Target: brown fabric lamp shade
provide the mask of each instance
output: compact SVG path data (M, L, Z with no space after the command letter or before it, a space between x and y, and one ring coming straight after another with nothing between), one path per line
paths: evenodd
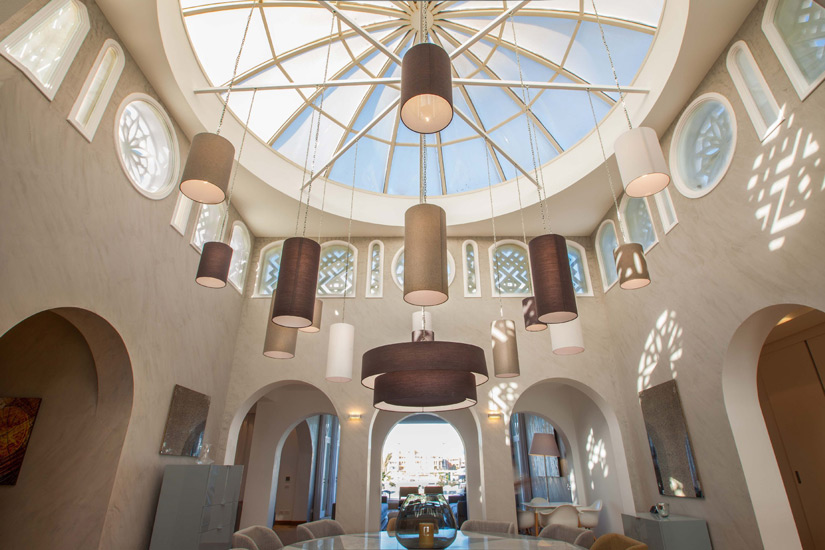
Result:
M566 241L561 235L553 234L547 234L532 239L529 243L529 252L533 285L538 321L549 324L566 322L574 319L578 316L575 295L569 263Z
M302 237L293 237L284 241L274 307L272 314L272 321L282 326L292 328L302 328L309 327L313 322L320 256L320 244L310 239Z
M638 243L627 243L614 250L614 256L618 274L620 287L623 289L632 290L642 288L650 284L651 280L642 245Z
M292 359L295 355L297 340L297 329L284 327L276 324L271 321L273 308L275 303L275 296L273 296L270 305L270 311L266 322L267 326L263 352L263 356L276 359Z
M523 313L525 328L528 332L537 332L545 330L548 328L547 324L541 323L538 319L538 313L537 313L535 297L531 296L522 300Z
M199 133L193 138L181 180L180 189L183 194L194 201L206 204L218 204L224 201L226 194L234 162L235 148L226 138L212 133Z
M209 288L222 288L226 286L233 250L230 245L218 241L204 243L196 277L196 282L200 285Z
M407 209L405 216L404 300L408 303L419 306L434 306L445 302L449 299L448 282L448 264L446 230L446 213L441 207L431 204L419 204Z
M519 356L518 352L516 334L516 326L514 321L507 319L499 319L492 322L491 331L492 351L495 376L499 378L510 378L520 376Z
M476 383L472 373L459 371L428 371L424 373L412 371L399 371L381 375L376 382L374 396L374 407L381 410L401 412L424 411L440 411L457 410L475 405L477 401ZM418 344L422 346L427 346L432 344Z
M450 371L469 372L473 374L477 386L489 380L484 352L480 347L469 344L451 342L433 341L431 342L410 342L391 344L374 348L363 354L362 361L362 384L371 390L375 387L376 379L390 372L413 371L424 377L428 371Z
M451 66L449 56L445 50L436 44L424 42L416 45L409 49L402 60L401 99L401 120L409 129L420 134L430 134L438 132L447 127L453 118L453 108Z
M316 298L315 303L313 314L312 323L310 326L299 329L301 332L310 333L316 333L320 332L321 328L322 317L323 307L323 302L319 299Z

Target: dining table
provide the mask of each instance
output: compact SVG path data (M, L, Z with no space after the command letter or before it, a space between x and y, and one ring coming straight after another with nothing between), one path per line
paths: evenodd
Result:
M447 550L582 550L578 546L562 541L528 536L482 533L464 533L458 531L455 541L449 546ZM285 547L290 550L406 550L395 537L385 531L354 534L340 535L315 539L296 543Z

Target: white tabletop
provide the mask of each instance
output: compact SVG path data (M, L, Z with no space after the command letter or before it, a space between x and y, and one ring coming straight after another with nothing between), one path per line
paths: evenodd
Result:
M537 504L532 504L528 502L524 503L525 508L532 509L553 509L559 507L563 505L571 505L577 508L584 508L584 506L571 503L572 502L549 502Z
M473 533L465 534L458 532L455 541L446 550L580 550L579 547L565 542L533 537L509 535L490 535ZM392 536L385 532L335 536L317 539L297 543L284 547L288 549L311 550L407 550Z

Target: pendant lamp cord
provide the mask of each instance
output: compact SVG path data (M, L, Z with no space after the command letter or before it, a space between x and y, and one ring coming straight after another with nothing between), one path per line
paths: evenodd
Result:
M530 103L529 90L524 81L522 68L520 60L520 49L518 45L514 21L511 13L509 18L513 35L513 41L519 74L520 85L522 93L522 99L525 110L525 118L530 146L532 163L536 181L543 228L546 234L551 232L546 209L546 191L543 174L539 169L541 162L540 155L537 144L537 135L534 135L535 128L531 120L532 114L530 107ZM544 197L541 196L544 191Z
M227 110L230 97L234 86L238 71L240 61L247 37L257 2L254 2L250 10L242 38L241 44L236 58L231 79L229 83L225 100L223 104L222 110L216 134L220 135L225 115Z
M312 133L311 129L314 125L316 110L311 108L310 129L307 138L307 144L305 157L305 161L303 165L303 172L299 194L298 215L297 213L294 235L297 237L300 225L301 213L303 202L303 191L304 187L303 183L306 179L309 161L309 155L312 143Z
M235 168L230 185L226 204L223 215L223 219L219 235L224 235L229 216L231 201L236 180L241 167L240 163L247 135L253 109L255 99L258 89L254 88L252 97L245 126L244 127Z
M346 318L346 308L349 285L350 269L350 263L351 251L350 247L351 243L351 234L353 218L355 189L358 152L358 142L356 141L355 146L353 170L350 207L347 237L347 245L345 269L345 282L344 295L342 309L342 322L345 322Z
M491 161L490 156L489 149L483 141L485 152L487 173L489 197L490 197L491 218L493 238L493 263L495 288L498 294L499 307L500 311L500 318L504 319L503 308L503 302L501 294L497 244L497 239L492 188L492 182L490 166Z
M519 210L520 219L523 241L527 246L527 241L526 234L523 211L522 200L520 188L520 182L519 173L515 166L513 166L514 170L516 174L516 182Z
M320 125L322 117L326 88L325 84L327 80L335 20L335 12L332 13L329 35L329 38L324 71L323 81L324 85L321 87L319 104L315 130L314 146L310 171L310 178L307 191L307 200L304 215L302 237L306 236L307 225L315 166L317 155L320 132ZM310 125L310 134L312 133L312 129ZM300 204L299 206L299 218L300 216ZM310 104L310 108L314 109Z
M607 54L616 86L627 122L629 130L633 128L629 115L625 100L625 95L621 88L609 46L608 46L604 30L599 13L596 8L595 0L591 0L591 3L605 50ZM590 91L588 90L588 96L590 95Z
M612 194L614 205L616 209L617 217L624 242L630 242L625 234L624 225L618 203L617 196L614 185L603 142L597 117L595 111L593 103L591 91L588 88L587 93L596 131L601 149L610 189Z

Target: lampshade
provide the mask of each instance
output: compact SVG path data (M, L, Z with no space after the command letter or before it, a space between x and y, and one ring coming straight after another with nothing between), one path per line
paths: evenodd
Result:
M525 329L530 332L539 332L547 329L547 324L541 323L538 319L538 315L536 307L535 296L522 299L523 314L525 326Z
M430 134L438 132L447 127L453 118L453 110L451 68L450 57L444 49L433 43L420 43L409 49L402 60L400 115L402 122L411 130L420 134Z
M180 189L183 194L194 201L206 204L218 204L224 201L233 165L235 150L234 146L224 137L211 133L198 133L193 138L181 181Z
M330 326L330 335L325 377L327 381L342 383L351 381L352 377L355 329L353 325L346 323L335 323Z
M419 204L407 209L405 216L405 224L404 301L419 306L433 306L448 301L448 263L446 233L446 215L444 209L432 204Z
M476 385L472 373L459 371L430 371L426 372L400 371L382 375L376 381L374 396L374 407L381 410L401 412L422 411L441 411L456 410L473 406L477 401ZM427 348L433 344L416 344Z
M548 323L563 323L574 319L578 316L575 295L569 263L566 241L561 235L553 234L546 234L533 239L528 243L534 294L539 322Z
M545 433L535 433L533 436L529 451L529 455L551 457L560 457L560 452L554 435Z
M276 297L272 318L273 322L286 327L295 328L309 327L313 322L320 256L320 244L310 239L302 237L293 237L284 241L278 278Z
M571 321L550 326L550 334L553 353L559 355L572 355L585 352L580 317Z
M222 288L226 286L233 250L230 245L222 242L204 242L196 277L196 282L204 287L213 288Z
M621 177L627 195L631 197L644 197L652 195L664 189L670 183L670 174L656 133L653 129L645 127L638 127L622 134L615 142L615 154Z
M413 330L411 337L412 342L430 342L435 341L434 331L426 330Z
M417 311L412 314L412 330L417 331L421 330L434 331L431 312L427 311Z
M488 381L488 376L484 351L477 346L461 343L437 341L422 343L399 343L386 345L371 349L364 354L362 360L362 385L373 390L377 379L389 373L404 371L412 371L425 378L430 371L447 371L468 372L473 374L476 386ZM411 388L411 391L418 394L423 393L417 389Z
M620 246L614 250L614 255L620 287L629 290L638 289L647 286L651 281L642 245L638 243L627 243Z
M516 334L516 326L514 321L506 319L499 319L492 322L491 330L492 350L494 368L495 376L499 378L510 378L520 376L519 361Z
M316 333L321 330L321 326L323 307L323 302L319 299L316 298L314 307L312 321L312 325L299 329L301 332L310 333Z

